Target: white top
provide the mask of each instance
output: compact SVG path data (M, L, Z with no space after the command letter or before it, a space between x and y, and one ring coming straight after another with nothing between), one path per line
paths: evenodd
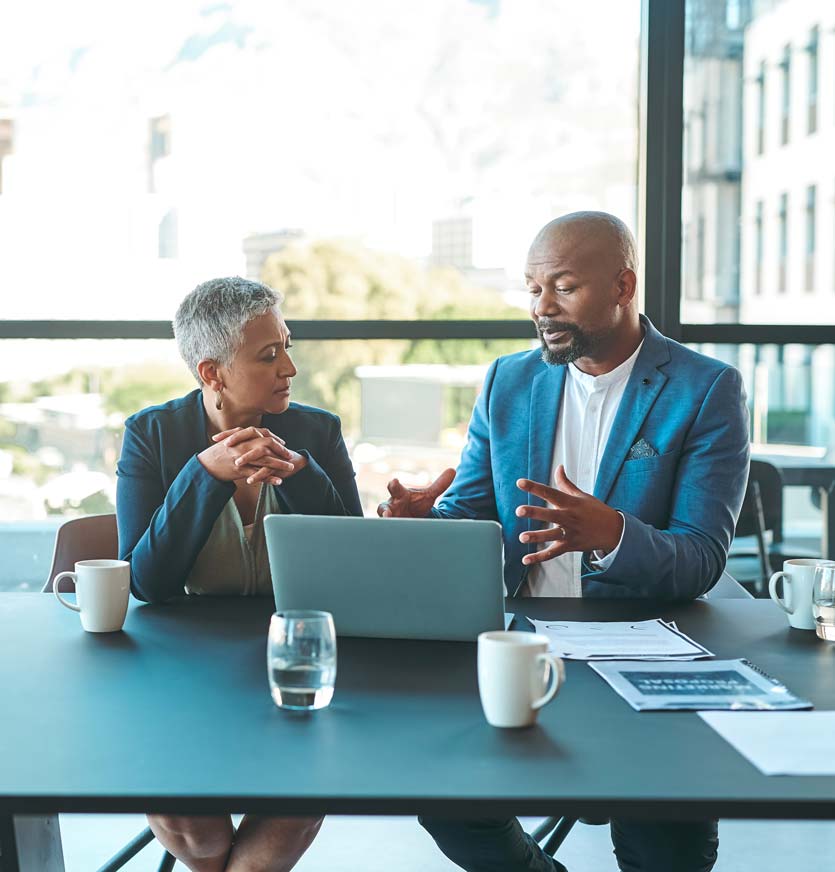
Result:
M185 592L189 594L232 595L268 595L272 593L272 584L263 526L263 516L280 512L280 507L272 485L261 485L253 524L244 526L233 497L229 498L215 522L207 540L197 557L189 573L185 586Z
M559 414L552 460L550 482L554 485L557 467L562 463L569 479L579 488L589 494L593 493L600 462L627 383L643 343L642 342L631 356L612 371L595 377L580 370L573 363L568 366ZM570 552L530 567L522 593L529 596L570 597L582 597L580 576L582 552ZM604 557L595 556L595 566L605 570L613 562L622 542L622 537L616 548ZM540 543L539 550L552 543Z

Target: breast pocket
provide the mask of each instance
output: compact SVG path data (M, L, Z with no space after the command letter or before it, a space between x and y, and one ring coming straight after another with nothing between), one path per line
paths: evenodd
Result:
M659 528L665 527L668 520L669 507L679 455L676 450L662 455L626 460L622 466L611 495L607 501L611 505L634 515L644 522Z
M621 467L619 478L636 476L653 477L661 474L665 474L676 465L679 455L678 451L671 451L664 454L626 460Z

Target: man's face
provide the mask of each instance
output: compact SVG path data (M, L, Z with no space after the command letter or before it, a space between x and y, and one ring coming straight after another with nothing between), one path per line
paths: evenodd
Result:
M615 252L576 229L554 231L544 239L534 243L529 253L525 274L530 296L530 312L542 344L544 362L554 365L565 364L583 358L594 358L605 351L618 322L618 296L619 260Z

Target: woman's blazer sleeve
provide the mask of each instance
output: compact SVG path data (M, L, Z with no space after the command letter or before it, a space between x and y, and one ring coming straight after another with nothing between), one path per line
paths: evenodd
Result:
M307 467L285 481L279 488L293 511L302 514L343 515L363 516L362 507L356 483L355 473L341 431L341 422L337 416L328 413L324 416L327 424L323 438L315 449L296 449L308 459Z
M167 489L163 477L160 438L152 426L153 417L146 415L139 419L128 419L117 469L117 516L120 558L131 563L131 590L138 599L149 602L161 601L183 594L186 579L216 520L235 490L233 483L220 481L211 476L193 454Z

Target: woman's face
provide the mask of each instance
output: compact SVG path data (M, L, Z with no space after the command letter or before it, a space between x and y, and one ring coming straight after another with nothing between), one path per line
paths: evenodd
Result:
M273 310L248 322L244 328L242 344L229 366L217 368L224 384L223 399L224 407L235 413L261 413L280 414L288 408L290 400L290 381L297 371L288 352L290 345L290 335L285 322L277 309Z

